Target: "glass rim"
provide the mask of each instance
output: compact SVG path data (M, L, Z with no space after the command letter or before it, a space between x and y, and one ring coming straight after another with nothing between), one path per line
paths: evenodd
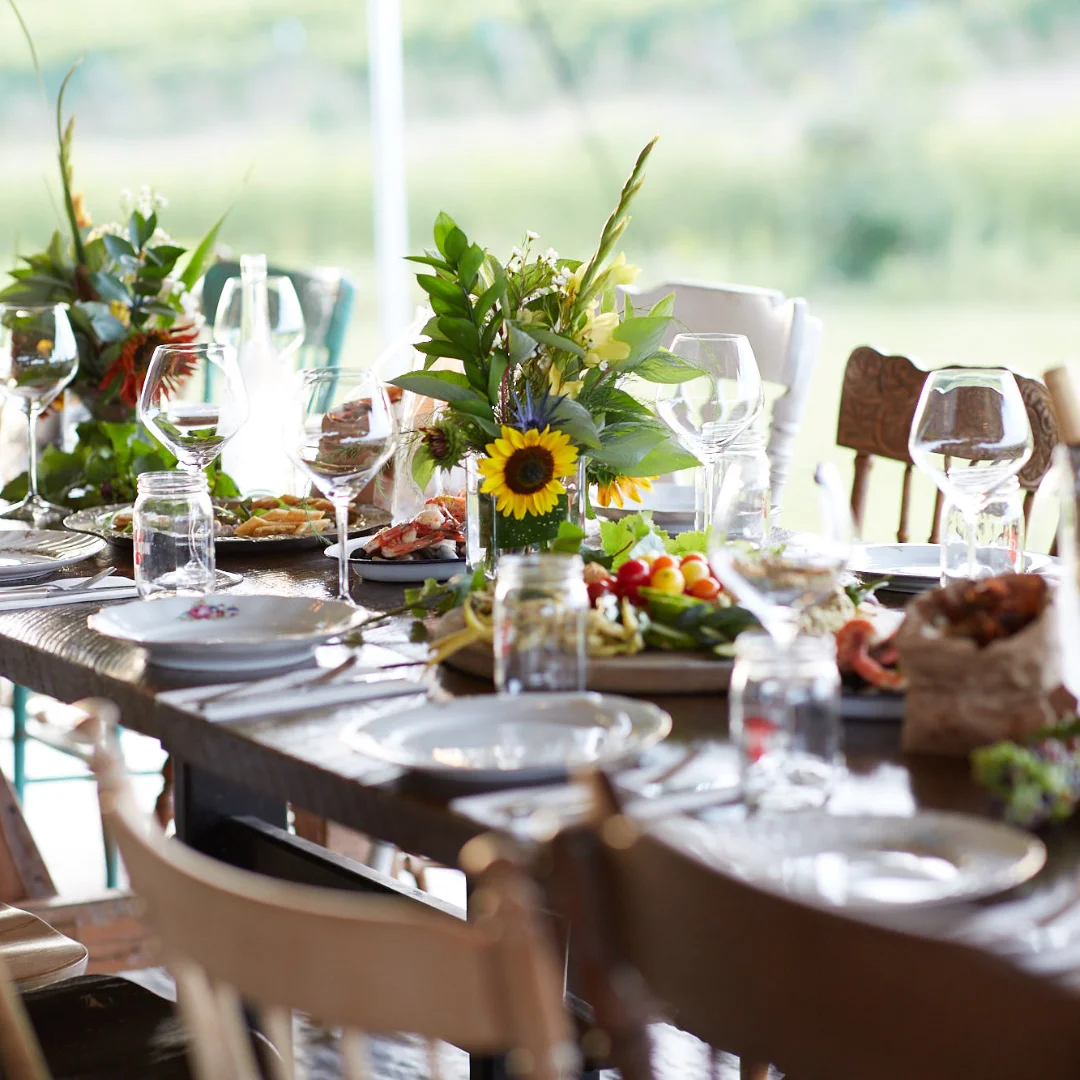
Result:
M749 343L748 335L744 334L723 332L702 332L686 331L677 333L673 341L679 338L689 338L704 341L735 341L744 340Z
M734 645L735 659L755 663L811 662L835 660L836 654L835 636L831 634L822 635L801 633L796 636L788 647L779 646L765 630L747 630L737 636Z
M53 303L39 304L30 304L5 301L0 301L0 309L5 311L24 312L54 312L59 309L65 312L70 311L70 304L64 300Z
M209 490L208 479L204 471L190 471L176 469L166 471L144 472L137 476L137 490L141 493L183 493L184 491L201 492Z

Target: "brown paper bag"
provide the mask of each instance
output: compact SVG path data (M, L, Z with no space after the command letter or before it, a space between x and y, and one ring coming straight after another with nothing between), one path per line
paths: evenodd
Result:
M902 669L908 679L902 738L904 751L957 755L1002 739L1016 739L1053 723L1057 715L1049 696L1061 684L1056 619L1052 603L1046 606L1039 617L1013 636L996 640L983 647L967 637L951 637L937 624L939 590L921 595L910 604L896 640ZM967 583L957 582L946 589L963 589Z

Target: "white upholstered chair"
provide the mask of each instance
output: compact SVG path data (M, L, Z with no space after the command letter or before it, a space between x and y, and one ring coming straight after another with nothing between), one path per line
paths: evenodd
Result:
M784 393L774 402L769 419L767 447L771 470L773 504L780 505L784 484L788 474L795 441L807 403L810 382L820 349L823 327L822 320L811 315L805 299L785 297L780 291L747 286L673 281L645 290L625 288L635 308L648 308L667 295L675 293L674 324L663 344L667 346L678 332L744 334L752 345L763 381L784 387Z

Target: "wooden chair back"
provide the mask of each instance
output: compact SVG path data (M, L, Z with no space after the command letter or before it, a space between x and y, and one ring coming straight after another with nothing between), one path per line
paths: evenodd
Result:
M851 506L857 528L862 528L871 469L875 457L887 458L905 463L897 541L908 542L913 464L907 448L912 421L927 373L908 357L884 354L868 346L860 346L851 353L846 365L840 403L836 444L856 451ZM1053 448L1058 440L1057 425L1047 389L1040 380L1015 375L1027 409L1034 439L1034 452L1018 476L1026 493L1024 503L1025 519L1029 514L1034 495L1050 464ZM940 491L936 494L930 543L939 541L943 500Z
M230 867L165 838L157 825L137 810L121 761L103 741L94 758L103 818L120 849L134 889L146 903L146 917L177 980L179 1005L194 1039L193 1051L200 1080L247 1079L255 1070L241 1023L241 999L261 1010L264 1031L286 1056L282 1077L292 1077L288 1052L289 1010L296 1009L354 1033L344 1044L349 1078L365 1075L356 1033L404 1031L450 1042L474 1052L508 1052L524 1075L550 1080L570 1074L574 1050L563 1005L561 969L537 915L533 885L506 861L491 860L478 880L472 907L481 914L467 922L389 898L364 897L280 881ZM108 702L83 702L80 707L101 718L114 710Z
M624 289L636 308L648 308L667 295L675 293L675 321L663 344L667 347L678 332L744 334L752 345L763 381L783 387L785 392L774 402L768 427L768 454L770 462L773 504L779 505L792 458L794 445L806 408L811 379L820 349L823 326L821 320L811 315L806 300L786 298L780 291L735 285L672 281L647 290Z
M0 1075L7 1080L49 1080L49 1073L39 1044L18 994L17 988L9 967L0 955Z
M553 844L554 886L561 909L571 913L571 940L602 941L601 974L578 971L583 994L596 1008L597 1022L606 1029L624 1080L650 1077L647 1054L632 1033L641 1032L645 989L655 996L650 1017L660 1015L716 1047L736 1053L745 1061L770 1062L799 1080L953 1080L957 1078L1071 1080L1080 1074L1080 992L1052 979L1038 977L983 950L889 929L771 893L706 864L685 834L702 823L670 819L644 833L618 814L607 816L598 827L563 834Z

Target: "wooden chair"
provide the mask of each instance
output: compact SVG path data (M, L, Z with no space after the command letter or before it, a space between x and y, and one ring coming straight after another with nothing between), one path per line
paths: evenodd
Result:
M53 984L83 974L88 963L88 950L84 945L67 937L36 916L21 909L0 904L0 959L4 962L11 980L21 992Z
M643 1022L662 1013L710 1045L741 1054L743 1078L765 1078L767 1061L799 1080L955 1080L963 1076L988 1080L1074 1080L1080 1073L1080 992L1052 978L1039 977L984 950L887 928L787 898L705 864L684 837L687 822L672 818L643 832L618 812L607 787L598 824L564 833L553 841L547 884L558 909L569 916L571 940L590 944L571 960L624 1080L646 1080L651 1076Z
M897 541L904 543L909 540L909 517L913 463L908 452L908 436L927 372L905 356L888 356L866 345L853 350L846 364L839 410L836 444L856 451L851 506L856 525L861 530L871 469L875 457L884 457L905 463ZM1058 440L1057 426L1048 392L1041 381L1017 375L1016 379L1026 405L1034 439L1034 452L1018 476L1025 493L1024 510L1027 518L1036 491L1050 464L1052 451ZM939 541L943 497L940 492L936 494L930 543Z
M116 840L135 889L146 901L148 922L160 937L163 953L177 980L181 1013L192 1034L196 1071L201 1080L249 1080L256 1075L241 1017L240 998L259 1010L263 1029L284 1054L277 1080L291 1079L290 1010L297 1009L350 1032L342 1043L349 1078L365 1076L360 1030L408 1032L453 1043L476 1053L509 1052L508 1063L518 1075L550 1080L570 1075L577 1061L563 1004L561 971L536 914L531 884L505 861L486 857L493 847L481 837L467 854L485 864L472 899L478 918L465 922L384 898L365 898L279 881L229 867L168 839L137 811L119 758L102 743L94 756L102 813ZM108 702L84 702L79 706L100 720L115 720L117 710Z
M788 299L780 291L743 286L674 281L646 290L624 289L636 308L648 308L669 294L675 293L675 322L663 344L667 346L678 332L745 334L753 348L763 380L783 387L786 391L774 402L769 426L768 447L774 505L780 505L796 439L806 407L812 374L819 354L823 328L822 320L812 316L804 299Z

